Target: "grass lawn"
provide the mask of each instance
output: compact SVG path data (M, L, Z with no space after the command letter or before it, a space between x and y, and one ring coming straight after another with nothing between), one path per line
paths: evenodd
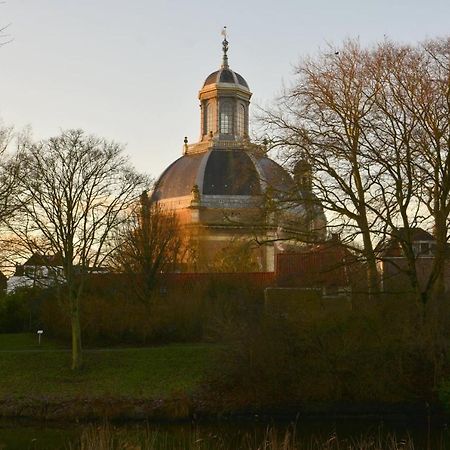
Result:
M217 346L206 344L175 344L157 347L137 348L117 348L84 350L84 370L75 373L70 370L70 352L57 343L44 339L41 346L37 346L37 336L26 334L0 334L0 398L53 397L63 398L86 397L121 397L156 398L178 392L191 392L198 386L204 373L217 350Z
M37 334L27 333L0 333L0 351L16 351L41 350L61 348L68 348L68 346L49 339L44 334L41 338L41 343L39 346L38 336Z

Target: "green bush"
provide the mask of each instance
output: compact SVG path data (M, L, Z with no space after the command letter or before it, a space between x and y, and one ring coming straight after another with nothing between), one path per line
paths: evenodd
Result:
M325 404L332 403L364 404L381 403L389 404L430 402L436 399L436 375L443 376L448 370L448 364L440 365L431 344L433 340L428 334L428 329L421 324L421 317L414 302L406 298L389 298L376 305L361 301L361 307L339 315L333 308L320 311L316 308L312 311L301 308L295 313L274 313L273 309L266 310L258 323L241 322L236 325L234 334L228 336L229 344L218 359L216 366L209 376L210 392L224 409L264 407L275 408L304 402ZM449 338L443 331L438 338L446 343L441 346L439 351L447 352Z
M149 300L143 303L128 285L115 288L107 286L101 289L94 289L88 286L81 303L81 316L82 338L85 343L94 344L155 344L177 342L215 341L221 338L225 330L231 328L241 317L250 320L259 314L262 308L262 297L261 292L242 283L224 282L213 277L202 284L193 284L188 287L172 287L169 291L157 289ZM71 336L68 309L63 296L55 296L46 298L41 307L40 316L47 332L54 336L68 340Z
M19 289L11 294L5 294L0 297L0 333L14 333L18 332L29 331L39 326L39 309L42 298L42 294L39 290L33 289Z

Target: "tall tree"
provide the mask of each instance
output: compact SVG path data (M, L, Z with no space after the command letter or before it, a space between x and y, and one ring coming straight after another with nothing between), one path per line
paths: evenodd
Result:
M383 231L385 235L392 236L398 240L408 263L406 271L419 302L426 306L430 298L442 295L445 264L447 253L448 227L450 208L450 132L449 127L450 107L450 39L427 42L414 47L385 42L372 51L370 56L372 69L370 76L378 86L375 96L375 105L368 125L364 130L368 156L371 163L372 172L377 178L373 204L377 206L373 211L385 225ZM417 250L412 247L416 227L432 229L436 244L432 267L425 282L420 282L417 269Z
M85 279L92 269L101 265L110 250L107 245L113 233L126 219L129 209L145 185L146 180L132 169L118 144L93 136L86 135L82 130L68 130L53 138L29 145L20 154L21 169L19 174L20 208L15 221L10 223L11 228L20 239L35 248L37 243L42 250L61 256L67 306L71 322L72 336L72 369L79 369L82 365L82 352L80 322L80 303L83 297Z
M17 159L8 153L8 149L13 139L13 127L0 126L0 223L2 223L12 212L14 208L14 197L16 193L16 188L17 174L19 166Z
M133 285L137 295L143 302L148 302L156 284L159 273L170 270L174 271L183 258L186 244L183 240L178 220L174 212L165 210L159 203L151 201L145 190L140 197L140 201L134 205L133 212L125 223L120 228L116 237L116 250L111 254L110 263L115 269L128 274L134 279Z
M307 159L315 171L314 187L318 199L328 211L331 224L346 232L348 241L355 240L362 242L362 255L368 266L368 286L371 291L376 290L377 278L376 262L379 257L375 245L391 238L399 240L408 263L407 273L418 300L426 304L431 294L438 295L443 292L443 281L449 235L450 205L450 39L446 38L427 42L416 46L405 46L386 41L370 49L362 49L357 42L349 41L343 44L338 52L324 52L315 58L306 60L298 67L296 83L282 98L276 109L267 114L266 120L276 146L283 147L289 161ZM432 230L436 241L436 250L432 268L425 284L419 282L417 267L417 253L413 247L413 236L416 226Z
M330 226L341 232L346 231L350 241L357 235L363 243L362 248L355 247L355 251L360 251L367 266L367 284L369 292L376 296L378 289L378 275L374 241L372 233L377 217L371 214L368 193L373 185L362 131L366 125L374 104L374 86L368 74L369 67L367 63L368 51L361 48L357 42L347 41L339 52L323 52L315 59L305 59L296 69L297 78L295 84L281 98L277 107L266 115L265 120L274 147L281 147L292 169L300 160L307 160L311 165L315 173L313 186L317 199L330 214Z
M426 42L420 49L420 56L415 60L418 68L417 84L413 86L408 97L408 107L412 115L417 119L419 132L416 144L421 148L421 156L418 166L420 170L420 180L424 188L421 199L430 214L436 243L436 251L433 270L428 280L426 289L438 296L442 295L445 262L448 252L448 248L450 217L450 38Z

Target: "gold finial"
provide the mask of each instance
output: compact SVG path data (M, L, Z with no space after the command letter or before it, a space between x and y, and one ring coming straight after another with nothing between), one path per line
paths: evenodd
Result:
M228 58L227 54L228 50L227 31L227 27L225 25L222 30L221 34L224 38L224 40L222 42L223 55L222 68L224 69L228 69L229 67L228 62Z

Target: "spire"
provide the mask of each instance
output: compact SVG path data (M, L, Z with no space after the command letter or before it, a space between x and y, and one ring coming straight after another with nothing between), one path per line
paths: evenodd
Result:
M229 69L227 52L228 50L227 31L226 26L224 26L222 31L221 33L224 38L224 40L222 42L223 55L222 68L224 69Z

